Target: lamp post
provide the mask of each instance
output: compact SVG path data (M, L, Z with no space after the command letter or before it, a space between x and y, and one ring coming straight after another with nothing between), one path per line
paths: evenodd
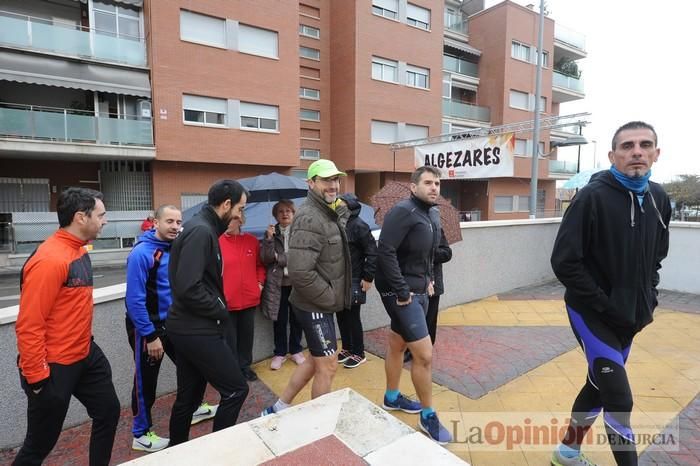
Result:
M534 120L533 141L530 190L529 207L529 218L532 219L536 218L537 193L538 175L538 160L540 129L540 107L542 68L543 35L544 23L544 0L540 0L540 4L538 34L538 40L536 64L535 105L534 103Z

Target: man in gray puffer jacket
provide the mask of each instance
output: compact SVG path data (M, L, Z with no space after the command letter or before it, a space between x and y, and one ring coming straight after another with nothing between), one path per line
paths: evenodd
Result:
M338 198L340 177L347 175L338 170L332 161L321 159L310 165L307 174L309 189L306 201L298 210L293 220L289 242L288 269L292 290L289 300L297 320L302 326L311 356L302 365L297 366L279 400L263 411L262 415L272 414L289 407L297 394L313 378L312 399L330 392L332 382L337 366L337 342L333 314L351 306L351 260L345 228L350 213L345 203Z

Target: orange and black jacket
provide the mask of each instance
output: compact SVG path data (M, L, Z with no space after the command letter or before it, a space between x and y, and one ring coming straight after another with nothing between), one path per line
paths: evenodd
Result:
M41 386L50 376L49 363L72 364L87 357L90 349L93 309L93 278L90 258L84 247L86 242L60 228L36 249L24 265L21 274L21 292L18 318L15 326L19 356L18 364L22 374L31 386Z

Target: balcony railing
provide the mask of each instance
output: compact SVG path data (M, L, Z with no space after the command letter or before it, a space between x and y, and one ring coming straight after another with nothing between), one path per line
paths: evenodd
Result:
M453 14L445 12L444 20L445 28L451 31L466 35L468 32L468 23L467 18L461 15Z
M0 11L0 44L19 47L37 49L56 53L139 66L146 66L146 50L144 41L140 38L126 35L117 35L92 28L87 28L73 24L54 22L50 20Z
M558 160L549 160L549 172L559 174L569 174L573 175L577 173L577 162L572 161Z
M490 109L488 108L447 99L443 99L443 115L459 118L467 119L485 122L490 122Z
M585 51L585 35L579 32L570 29L557 23L555 25L554 38L569 45L582 51Z
M479 77L478 68L478 64L454 57L447 55L443 55L443 68L446 70L477 78Z
M584 93L584 87L582 78L577 78L570 76L568 76L554 70L553 75L553 86L568 89L580 93Z
M5 137L66 142L149 146L153 145L152 123L150 119L135 119L111 118L107 115L96 116L92 113L78 110L0 103L0 137Z

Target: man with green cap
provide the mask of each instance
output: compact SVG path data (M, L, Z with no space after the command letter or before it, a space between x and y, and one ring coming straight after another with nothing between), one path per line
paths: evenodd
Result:
M311 356L302 364L296 367L287 386L276 403L263 411L261 415L273 414L290 406L294 398L313 377L312 398L329 393L337 367L337 341L333 314L351 307L351 260L345 228L350 212L344 202L338 198L339 193L340 177L347 175L339 170L331 160L320 159L310 165L307 174L309 189L306 201L298 210L291 226L287 267L292 288L289 300L296 318L303 329Z

